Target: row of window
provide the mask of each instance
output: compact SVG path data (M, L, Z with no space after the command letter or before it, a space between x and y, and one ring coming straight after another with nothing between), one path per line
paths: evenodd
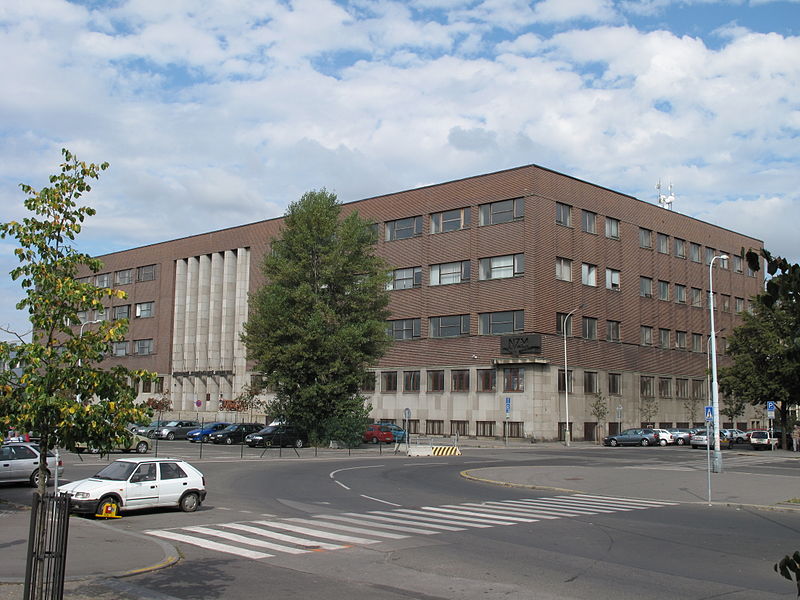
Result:
M91 311L79 311L77 315L81 323L86 323L92 321L104 321L109 319L113 320L130 319L132 304L107 307L103 309L94 311L94 319L90 319ZM133 315L137 318L150 318L154 317L155 303L151 301L136 303L133 306Z
M506 200L479 205L479 226L498 224L522 219L524 215L524 198L519 198ZM431 234L443 233L465 229L471 225L471 207L464 207L456 209L429 214L429 230ZM409 217L385 222L384 227L386 241L398 240L421 236L423 231L423 215Z
M524 423L520 421L504 421L502 425L503 435L509 438L524 438ZM449 436L467 436L472 435L470 429L470 422L466 420L449 420ZM495 421L475 421L475 437L495 437L497 429ZM446 435L445 420L427 419L425 422L424 435ZM408 433L413 435L422 433L419 419L403 420L401 425L407 428ZM380 419L384 423L395 423L394 419Z
M94 276L94 285L99 288L106 288L111 287L113 278L113 285L124 285L134 283L134 274L136 282L152 281L156 279L157 271L157 265L153 264L130 269L125 269L116 271L109 273L98 274ZM92 283L92 276L77 279L82 283Z
M501 311L489 313L479 313L478 318L478 335L499 335L524 331L524 310L515 311ZM471 315L467 314L429 317L429 336L433 338L445 338L470 335ZM387 334L394 340L404 340L419 339L421 335L421 318L409 318L407 319L391 320L387 322Z
M152 354L155 352L154 341L153 339L141 339L133 341L133 355L140 356L144 356ZM130 355L131 341L116 341L111 343L111 355L117 357L122 357Z
M524 253L483 258L478 261L479 270L478 274L479 280L499 279L517 277L524 274ZM434 286L454 284L469 281L471 277L471 264L469 260L429 265L429 285ZM421 287L422 283L422 267L409 267L392 270L392 279L387 285L387 290L397 290Z

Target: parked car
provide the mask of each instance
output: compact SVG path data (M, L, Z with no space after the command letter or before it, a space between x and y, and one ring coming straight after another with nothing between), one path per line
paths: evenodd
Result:
M648 428L630 428L616 434L605 437L603 441L604 445L615 447L622 445L638 445L643 446L658 445L658 438L655 430Z
M113 516L120 511L159 507L178 507L185 512L194 512L206 498L205 479L201 472L184 460L169 458L125 457L110 463L92 477L59 486L58 491L69 493L71 512L102 516Z
M163 428L166 424L171 422L166 420L156 420L151 422L147 425L140 425L136 427L133 431L138 434L150 438L154 438L156 433L158 429Z
M197 421L184 420L180 421L170 421L162 427L156 430L155 438L171 440L178 439L185 439L189 431L199 428L201 424Z
M751 432L749 441L753 450L758 450L767 449L774 450L778 443L777 438L770 436L770 432L765 430L757 430Z
M394 441L399 442L404 442L408 433L404 429L397 425L393 423L384 423L382 422L378 425L384 426L390 429L394 438Z
M186 437L191 443L199 442L204 443L210 441L210 435L227 427L231 424L227 422L214 422L202 425L199 429L195 429L187 433Z
M742 444L748 441L747 433L739 429L724 429L720 431L722 431L726 438L727 438L733 443L738 444Z
M691 443L693 449L701 448L706 448L709 443L708 432L705 430L699 430L692 436ZM729 448L732 442L720 431L719 434L721 448ZM713 439L711 442L711 447L714 448Z
M263 423L240 423L238 424L232 424L209 435L209 440L215 444L225 443L229 445L235 443L242 443L247 435L258 431L263 428Z
M372 424L367 426L367 428L363 435L363 442L370 442L374 444L381 442L389 444L394 442L394 436L390 427L384 424Z
M0 445L0 482L29 482L31 486L37 487L39 483L39 467L41 452L38 444L26 442L8 442ZM48 481L52 473L52 469L57 468L59 477L63 472L63 462L59 459L56 466L56 459L52 452L47 452L47 475Z
M123 435L123 442L114 446L110 451L116 451L129 452L134 451L140 454L148 453L150 445L150 439L143 436L132 432L126 431ZM85 443L77 443L75 452L82 453L88 450L91 453L97 453L101 451L98 448L92 447Z
M675 445L685 445L690 443L692 435L697 430L690 428L671 428L668 430L673 436Z
M658 441L659 445L664 446L675 443L675 439L671 432L666 429L658 428L653 430L658 434Z
M283 447L286 446L292 446L296 448L300 448L308 444L308 438L306 434L292 425L279 424L266 426L257 432L249 434L245 438L245 442L251 447L264 446L262 447L275 446Z

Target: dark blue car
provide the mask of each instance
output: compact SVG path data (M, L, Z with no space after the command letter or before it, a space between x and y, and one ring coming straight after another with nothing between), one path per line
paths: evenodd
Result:
M204 443L209 441L211 434L221 430L229 426L231 424L227 422L214 422L203 425L200 429L193 430L187 433L187 439L193 443L199 441Z

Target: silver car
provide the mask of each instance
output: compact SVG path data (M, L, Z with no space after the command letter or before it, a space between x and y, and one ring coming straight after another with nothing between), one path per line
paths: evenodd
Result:
M178 439L186 439L188 432L198 428L202 425L198 421L190 420L182 420L178 421L170 421L164 426L156 430L155 438L171 440Z
M0 446L0 482L29 482L32 486L37 487L39 483L39 465L41 450L37 444L29 443L10 443ZM48 451L47 460L48 469L47 478L51 476L53 468L56 468L56 459L52 453ZM63 475L63 463L59 458L57 467L59 476Z

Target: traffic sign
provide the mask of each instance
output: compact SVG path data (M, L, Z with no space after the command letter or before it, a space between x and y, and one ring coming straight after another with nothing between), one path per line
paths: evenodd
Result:
M713 419L713 406L705 406L705 420L709 422L714 420Z
M506 396L505 401L505 411L507 415L511 412L511 398Z
M773 413L776 409L776 403L773 401L768 401L767 404L767 410L769 411L773 411Z

